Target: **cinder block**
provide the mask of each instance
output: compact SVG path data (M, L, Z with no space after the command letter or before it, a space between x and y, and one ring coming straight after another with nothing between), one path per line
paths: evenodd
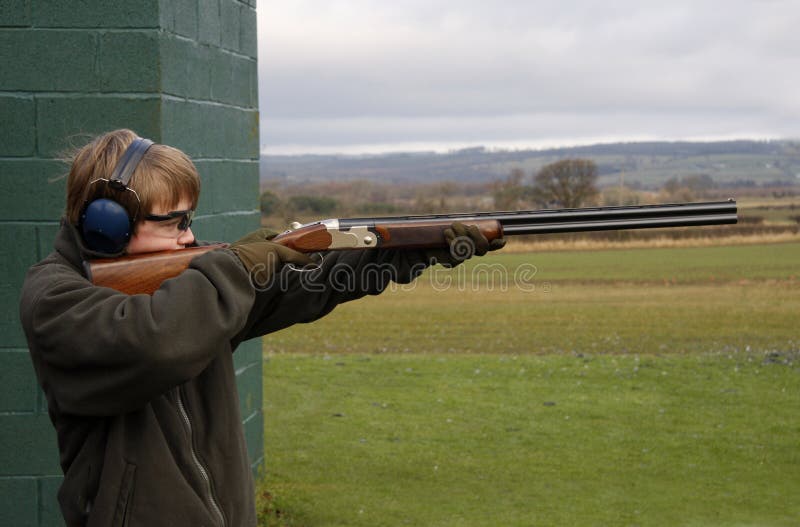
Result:
M4 279L0 283L0 340L6 348L27 348L27 343L19 322L19 294L27 269L38 260L36 227L32 224L18 224L0 223L0 275Z
M198 41L216 47L220 46L221 36L221 30L220 9L219 0L199 0L198 5Z
M231 54L220 49L212 49L210 55L210 61L211 72L210 76L211 84L211 99L216 102L231 104L235 104L235 94L237 90L233 73L236 57Z
M58 220L63 214L66 179L58 176L67 173L68 167L58 161L34 159L21 159L19 160L0 160L0 220L28 221L33 220ZM30 196L32 200L20 199L22 196Z
M219 137L219 131L211 129L220 127L222 123L211 114L219 113L207 105L193 102L178 100L165 100L162 106L163 142L180 149L193 158L211 157L208 153L210 149L209 145Z
M55 431L47 414L23 414L21 415L0 415L0 471L2 476L16 476L20 475L39 476L56 475L61 474Z
M251 211L257 211L259 208L258 200L259 192L259 184L258 161L250 160L243 160L236 162L224 162L228 166L226 182L228 192L219 196L225 200L221 205L226 210Z
M263 431L264 427L263 418L263 414L259 409L259 412L244 420L243 424L246 443L247 443L248 454L252 464L263 457Z
M174 32L182 36L192 39L196 39L197 35L198 25L197 0L171 0L170 3L174 12Z
M37 261L42 259L54 250L53 244L57 234L60 229L60 222L58 221L51 223L39 223L36 227L38 247L38 252Z
M234 365L237 370L256 364L260 366L262 362L262 345L260 337L242 343L237 349L234 355Z
M188 98L205 100L209 99L211 91L210 73L211 65L209 58L212 48L169 34L163 34L161 44L161 59L162 69L161 73L162 87L164 93Z
M0 0L0 23L4 27L23 27L30 26L31 22L30 11L30 0Z
M0 95L0 121L4 124L0 132L0 156L29 156L33 154L35 149L35 110L34 101L31 96Z
M0 354L0 412L36 412L38 408L38 396L39 390L30 356L26 350L2 350Z
M195 162L201 175L202 185L200 209L206 214L233 211L252 211L258 209L258 162L249 160L235 161L223 161L210 160Z
M260 219L260 213L256 211L251 214L220 215L197 218L193 226L193 231L198 238L203 240L232 242L240 238L250 232L258 228Z
M235 0L220 0L221 34L221 47L239 52L240 48L241 16L241 5Z
M160 87L159 34L155 29L151 31L121 32L113 32L105 33L100 37L98 59L100 90L107 92L146 92L150 93L158 91Z
M211 187L207 180L206 169L202 167L206 164L205 162L195 161L194 163L198 170L201 180L201 187L200 198L196 210L198 215L213 214L215 210L214 201L215 201L215 197Z
M174 33L175 25L175 14L172 6L172 2L168 0L161 0L160 3L158 17L159 15L159 28L164 31Z
M187 86L184 92L186 97L191 99L208 100L211 98L211 62L210 58L211 53L214 48L193 42L188 46L182 59L186 66L185 78Z
M60 526L64 524L57 497L58 491L63 480L63 476L55 476L51 477L46 477L38 478L40 515L40 527Z
M254 60L249 63L249 67L250 89L250 93L249 95L251 103L249 106L253 108L258 108L258 67L257 62L258 61Z
M233 81L236 87L232 104L246 108L255 108L258 106L257 95L257 78L255 75L257 68L255 59L249 59L237 57L233 62Z
M90 32L54 30L50 31L28 30L0 30L0 62L3 66L3 73L0 77L0 91L91 91L97 89L98 83L94 68L96 43L96 35Z
M241 15L240 28L240 45L239 49L241 53L255 59L257 56L257 19L255 5L247 7L242 7L240 11Z
M23 331L19 322L18 313L18 301L19 297L16 291L9 291L5 286L0 292L0 305L2 305L4 312L0 318L0 335L4 346L26 346L27 342Z
M237 373L237 388L239 393L240 405L240 412L243 418L246 419L261 409L262 386L262 371L261 364L257 363L249 366Z
M252 76L254 60L231 54L221 50L213 50L211 54L211 97L214 101L246 108L252 108L258 105L253 96L253 85L258 82Z
M159 0L142 0L134 2L127 0L109 0L89 2L65 2L61 0L31 0L31 13L33 26L40 27L103 28L154 28L159 27Z
M181 149L193 158L258 159L258 111L202 103L195 101L165 100L162 109L164 142Z
M228 189L225 185L227 181L228 172L227 167L229 163L223 160L206 159L194 161L201 178L201 194L198 209L204 215L228 212L223 206L226 202L226 197L218 195L222 187L226 193Z
M37 98L37 126L39 155L46 157L55 157L67 147L83 145L96 135L120 128L130 128L140 135L148 137L157 142L161 141L161 98L155 94L153 97L99 97L83 96L45 97Z
M0 478L0 525L19 527L38 527L38 496L36 479L31 477L23 478Z
M37 393L37 412L41 414L47 414L49 410L48 406L47 399L40 386Z

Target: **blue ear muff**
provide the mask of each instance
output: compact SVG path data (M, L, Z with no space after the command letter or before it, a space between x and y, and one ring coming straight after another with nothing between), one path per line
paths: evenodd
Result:
M101 197L86 204L81 216L79 226L86 246L93 251L109 254L114 254L122 252L130 239L138 214L138 207L133 219L130 218L126 209L116 201ZM128 186L134 171L145 154L154 143L148 139L136 138L125 151L118 162L113 172L109 178L98 178L88 184L92 185L104 181L110 188L120 192L132 192L140 206L139 198L135 191Z
M95 200L88 204L83 213L81 224L83 238L88 248L101 253L113 254L121 252L126 246L132 234L132 223L125 208L115 201L103 198Z

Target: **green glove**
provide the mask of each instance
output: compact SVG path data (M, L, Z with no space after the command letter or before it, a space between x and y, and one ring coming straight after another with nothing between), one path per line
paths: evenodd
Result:
M271 240L280 233L267 228L261 228L248 234L242 238L231 244L231 247L238 245L262 241Z
M241 261L249 273L261 283L267 283L272 277L277 272L282 268L284 264L290 263L300 267L314 264L313 260L306 255L282 245L269 241L279 233L263 228L249 234L233 243L229 247Z
M473 225L468 226L460 222L456 222L442 232L447 242L449 249L433 250L428 251L428 258L433 257L440 263L448 264L452 266L458 265L473 256L483 256L488 252L503 248L506 243L506 238L500 238L490 241L481 233L477 226Z

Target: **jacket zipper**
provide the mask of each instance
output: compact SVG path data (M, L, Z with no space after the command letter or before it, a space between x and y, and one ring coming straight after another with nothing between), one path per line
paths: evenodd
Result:
M226 525L225 519L221 509L217 501L214 496L209 474L207 470L200 461L195 449L191 421L185 407L181 394L180 387L176 391L177 403L180 414L188 430L189 436L190 452L194 464L205 484L208 501L212 509L219 519L222 527Z

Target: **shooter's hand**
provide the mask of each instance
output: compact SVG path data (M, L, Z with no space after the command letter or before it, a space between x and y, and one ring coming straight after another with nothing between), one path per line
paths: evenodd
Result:
M279 271L284 264L290 263L300 267L314 264L314 261L305 254L271 241L278 233L268 229L263 228L249 234L233 243L229 247L242 262L249 274L256 272L259 276L259 280L267 279Z
M484 256L487 252L500 249L505 246L506 242L505 238L500 238L490 241L481 233L477 226L455 222L443 231L448 248L444 249L427 250L428 259L435 259L436 263L440 263L452 267L460 264L473 256Z

